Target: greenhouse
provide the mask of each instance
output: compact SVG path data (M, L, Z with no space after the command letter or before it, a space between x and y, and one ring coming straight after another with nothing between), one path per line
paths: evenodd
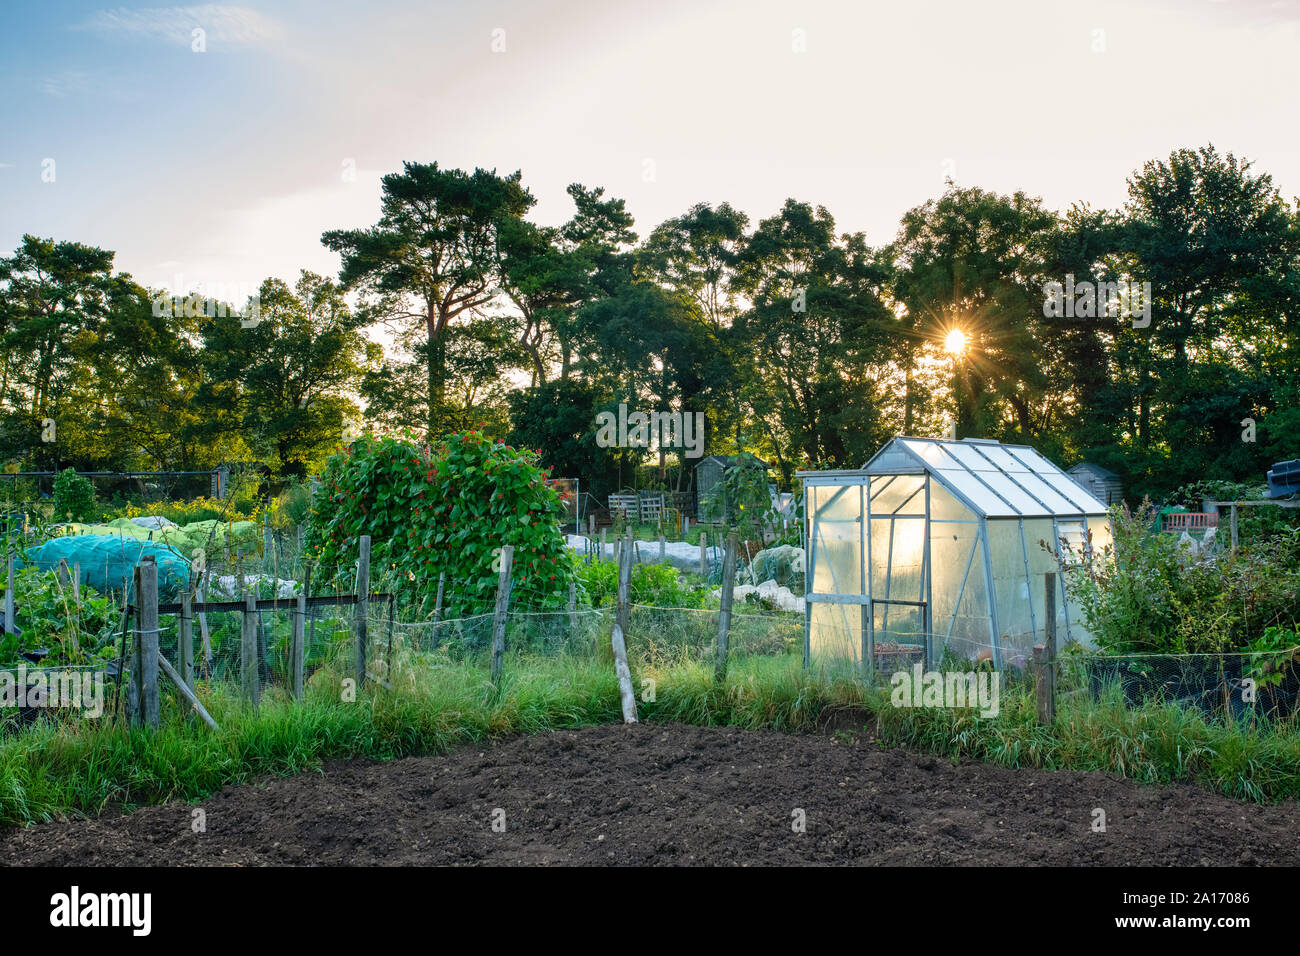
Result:
M899 437L889 442L860 470L800 471L805 493L805 542L809 559L805 588L805 660L813 664L868 663L881 672L892 672L923 661L932 668L948 654L967 660L991 660L995 666L1023 667L1045 631L1045 573L1086 560L1111 542L1107 507L1034 449L982 439L945 440ZM1058 641L1091 642L1058 574L1054 585Z

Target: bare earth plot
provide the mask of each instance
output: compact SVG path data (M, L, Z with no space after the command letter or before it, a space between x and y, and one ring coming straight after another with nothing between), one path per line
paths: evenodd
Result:
M991 864L1222 865L1291 864L1300 856L1300 803L1254 806L1190 786L1150 787L1095 774L1014 770L976 763L953 764L905 750L882 750L872 740L673 725L595 727L520 738L436 756L383 763L355 761L330 765L326 771L225 789L205 801L206 833L192 833L190 804L172 803L122 816L44 825L0 834L0 863L62 865L747 864ZM1093 808L1105 809L1107 832L1092 832ZM793 832L796 808L804 812L807 832ZM494 810L504 810L504 832L493 832Z

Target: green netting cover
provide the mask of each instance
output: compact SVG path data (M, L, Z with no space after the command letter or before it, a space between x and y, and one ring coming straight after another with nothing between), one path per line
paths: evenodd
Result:
M82 579L87 585L102 594L112 589L122 589L124 580L130 583L134 566L146 555L152 555L158 565L160 597L174 598L190 580L190 564L184 557L166 545L121 535L92 535L88 534L54 538L37 547L27 549L28 563L44 570L55 569L63 558L70 568L80 562Z
M192 556L196 548L205 548L210 544L217 549L224 548L228 536L233 540L250 540L256 537L257 527L253 522L247 521L228 522L213 520L200 521L178 527L152 529L141 526L126 518L120 518L110 522L99 524L87 524L71 523L63 526L62 530L64 535L112 535L136 541L151 541L169 546L187 557Z

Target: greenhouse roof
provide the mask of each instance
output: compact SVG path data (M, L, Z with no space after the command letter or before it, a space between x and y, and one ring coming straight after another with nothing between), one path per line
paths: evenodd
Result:
M926 472L980 516L1014 517L1106 514L1108 508L1047 459L1029 446L1004 444L986 439L941 440L898 436L887 444L856 474L887 475ZM854 472L803 472L803 477L848 476Z

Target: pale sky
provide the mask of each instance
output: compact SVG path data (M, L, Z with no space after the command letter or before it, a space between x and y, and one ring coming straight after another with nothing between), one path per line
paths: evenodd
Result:
M99 245L117 252L117 266L147 285L180 292L196 283L252 288L271 274L292 281L301 267L335 275L339 258L319 245L323 229L373 224L378 215L379 177L409 160L523 172L539 222L558 223L571 213L565 186L577 181L626 199L641 234L696 202L730 202L757 220L776 212L787 197L827 206L841 231L863 230L873 246L891 241L904 211L942 193L944 178L1001 192L1023 189L1061 210L1076 201L1114 208L1125 200L1125 178L1145 161L1209 142L1254 161L1289 198L1300 192L1300 0L1140 0L1097 2L665 0L650 2L280 2L153 7L6 0L0 23L0 255L12 252L24 232ZM205 51L194 52L194 29L204 30Z

